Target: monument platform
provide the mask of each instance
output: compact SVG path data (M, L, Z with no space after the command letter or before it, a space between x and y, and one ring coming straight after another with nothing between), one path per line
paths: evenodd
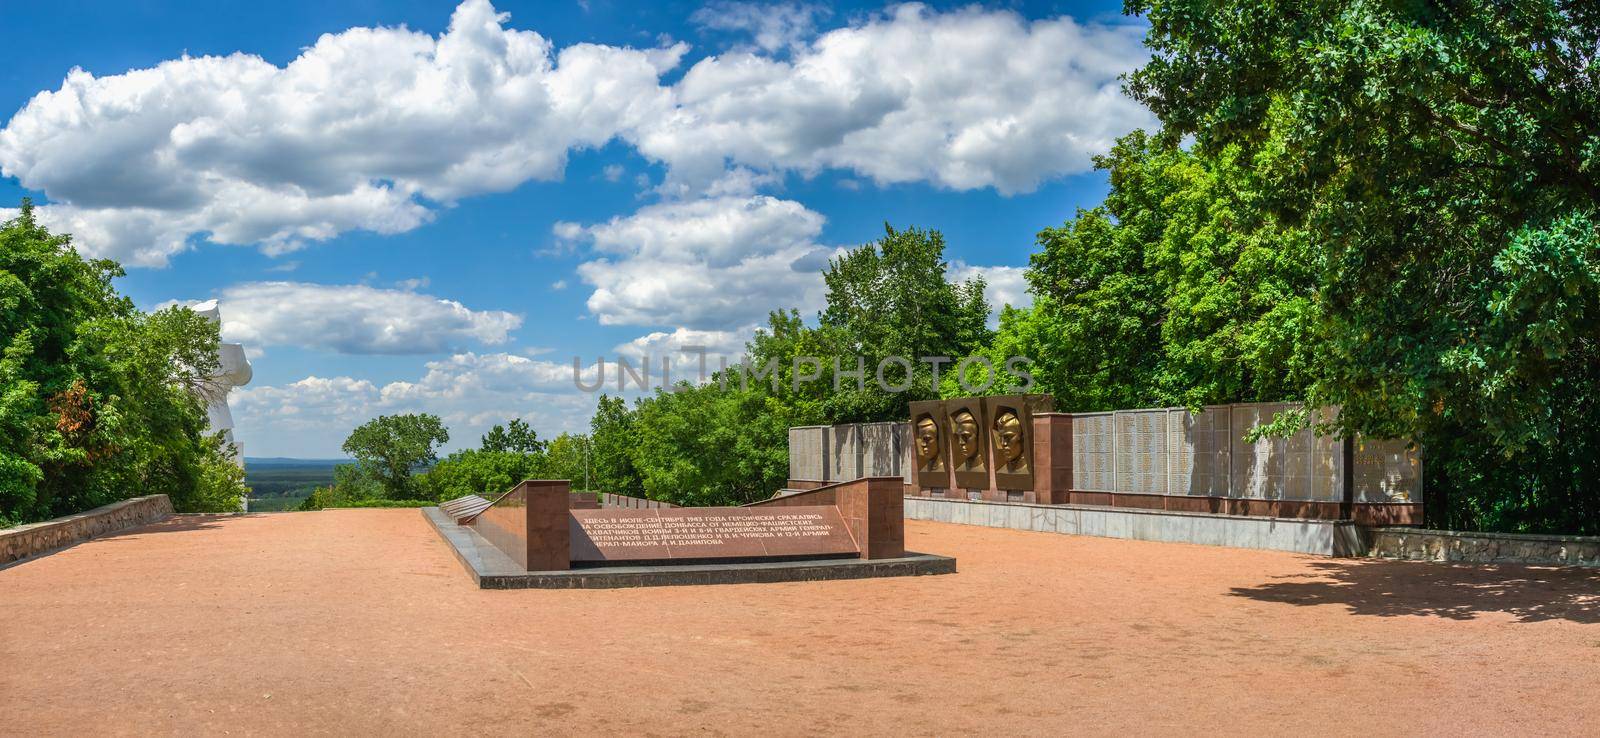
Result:
M1600 570L1342 559L906 520L907 546L957 558L960 575L724 587L641 587L605 590L479 590L417 509L350 509L241 516L177 516L0 568L0 732L32 736L134 734L380 735L661 733L758 735L1057 735L1073 729L1121 736L1168 732L1199 723L1221 735L1283 735L1302 725L1332 726L1327 732L1447 735L1591 735L1600 706L1600 648Z
M899 557L880 559L846 558L680 564L658 564L631 566L596 566L550 571L528 571L471 527L460 525L437 507L422 508L423 516L450 546L454 554L481 589L594 589L657 586L758 583L835 580L949 574L957 572L955 558L908 552Z

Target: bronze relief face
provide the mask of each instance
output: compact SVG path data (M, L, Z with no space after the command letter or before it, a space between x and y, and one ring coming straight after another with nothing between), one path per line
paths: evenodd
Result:
M1024 452L1023 446L1026 441L1021 419L1014 411L1008 409L1001 412L994 422L993 437L998 467L1010 467L1022 459Z
M927 467L938 459L940 453L939 442L939 430L937 424L932 417L924 416L917 421L914 430L915 434L914 439L919 466Z
M986 442L993 457L993 481L997 489L1026 491L1035 489L1036 480L1034 472L1036 441L1046 441L1051 437L1049 433L1036 438L1035 414L1049 411L1053 399L1048 396L1033 395L1014 395L984 397L984 411L981 417L986 419L985 433L991 438ZM1053 499L1052 494L1047 494L1043 499ZM1071 453L1064 447L1060 452Z
M961 410L951 417L955 451L959 460L957 467L966 465L979 454L979 426L978 422L972 413L966 410Z

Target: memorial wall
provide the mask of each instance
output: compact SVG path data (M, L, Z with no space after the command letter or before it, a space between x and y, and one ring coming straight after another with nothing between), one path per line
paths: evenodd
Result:
M903 484L897 477L859 479L739 507L597 507L570 493L568 480L525 480L466 520L448 519L450 523L469 526L487 545L500 551L521 571L547 572L608 565L663 565L671 563L753 563L797 560L813 562L834 559L890 559L904 556Z
M789 478L791 488L806 489L828 483L871 477L902 477L909 485L911 478L911 453L908 424L901 422L882 422L824 426L802 426L789 429Z
M899 474L907 480L909 494L993 501L1051 504L1074 503L1166 509L1180 511L1329 519L1353 516L1365 522L1407 524L1421 521L1422 464L1417 452L1401 440L1343 439L1318 435L1308 428L1288 437L1251 437L1281 413L1298 408L1293 403L1249 403L1207 406L1193 413L1185 408L1153 408L1094 413L1050 413L1050 397L1037 395L914 402L909 406L910 423L791 428L791 488L861 476Z
M1265 437L1248 441L1254 431L1295 406L1288 403L1256 403L1204 407L1199 413L1176 407L1073 415L1073 490L1083 492L1337 503L1344 502L1346 451L1344 441L1305 429L1289 437ZM1411 504L1420 499L1421 461L1405 441L1357 439L1352 450L1353 502L1365 504Z
M1403 441L1390 439L1380 440L1357 438L1352 455L1352 478L1355 502L1373 504L1396 503L1421 503L1422 463L1416 452Z

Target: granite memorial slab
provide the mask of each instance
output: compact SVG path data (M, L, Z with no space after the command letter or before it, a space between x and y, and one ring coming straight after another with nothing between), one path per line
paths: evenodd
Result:
M906 424L891 422L857 424L860 445L861 465L859 473L860 477L875 477L902 476L905 472L901 465L906 439Z
M789 428L790 469L788 479L795 480L819 481L827 479L824 443L825 426L805 426Z
M857 556L860 551L836 505L815 506L573 510L570 519L571 561L576 564L633 563L655 561L776 559L787 558L823 558L833 556Z
M1413 504L1421 501L1422 463L1416 449L1403 440L1357 438L1352 449L1352 471L1353 497L1355 502L1367 504Z
M1072 415L1072 456L1073 490L1095 492L1115 492L1113 412L1100 413L1081 413Z
M525 480L495 501L472 520L472 526L481 536L506 553L511 559L529 570L555 570L568 568L568 529L565 519L572 507L568 480Z
M1116 477L1116 492L1149 495L1163 495L1167 493L1166 410L1147 410L1117 411L1114 415L1114 442Z
M1228 435L1229 415L1227 406L1209 406L1196 413L1180 408L1170 409L1167 415L1167 490L1170 495L1226 497L1228 493L1230 439Z

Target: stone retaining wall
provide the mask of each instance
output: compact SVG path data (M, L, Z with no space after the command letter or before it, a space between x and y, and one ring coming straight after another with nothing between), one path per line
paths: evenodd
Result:
M102 535L162 520L173 514L173 507L165 494L157 494L120 501L84 512L47 521L0 530L0 565L4 565L24 558L84 541Z
M1600 566L1600 537L1556 536L1423 530L1413 528L1376 528L1369 531L1370 540L1369 555L1381 558L1445 562L1537 564L1581 566Z

